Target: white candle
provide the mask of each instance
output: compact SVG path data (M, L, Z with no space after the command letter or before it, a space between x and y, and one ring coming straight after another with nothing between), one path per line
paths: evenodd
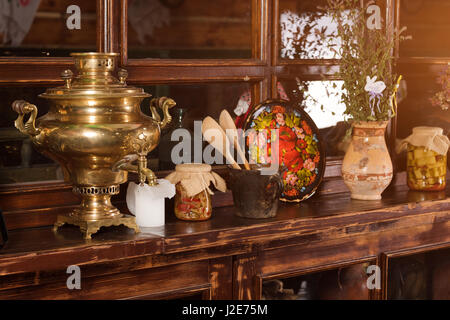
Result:
M155 199L150 199L144 195L146 193L138 192L136 199L136 209L135 213L136 219L136 223L141 227L156 227L161 226L165 224L165 198Z
M131 213L136 216L136 222L139 227L154 227L163 226L165 223L165 197L172 198L175 194L175 186L164 179L160 179L157 186L150 186L146 184L142 186L131 182L129 184L127 192L127 205Z

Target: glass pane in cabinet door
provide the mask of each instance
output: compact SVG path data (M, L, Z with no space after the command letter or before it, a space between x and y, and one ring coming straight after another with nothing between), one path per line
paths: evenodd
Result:
M428 299L446 300L450 299L450 249L443 249L425 253L389 259L388 290L388 299L413 300L430 300Z
M3 110L2 117L0 117L0 184L5 184L52 180L63 180L63 174L59 165L44 156L35 150L30 138L26 135L19 132L14 126L14 122L18 115L11 109L11 105L14 100L22 99L34 104L38 107L38 117L47 113L49 106L46 100L38 98L37 95L45 91L45 88L37 87L7 87L5 88L0 88L0 101L2 101Z
M368 287L368 276L367 269L370 263L363 263L345 267L286 278L282 277L263 281L262 288L262 299L265 300L365 300L369 299L371 290Z
M184 140L171 141L171 135L176 128L185 129L191 139L189 142L190 148L184 149L180 157L183 162L193 162L194 158L194 138L202 139L201 122L206 116L211 116L218 121L220 113L223 109L227 109L232 116L236 117L235 110L238 105L246 104L251 95L252 83L244 82L240 83L226 83L171 85L161 85L144 87L145 91L156 97L166 96L175 99L177 106L169 110L173 118L172 122L166 129L162 130L159 144L148 156L148 166L154 170L170 170L175 167L171 154L172 148ZM0 184L7 184L25 182L53 180L63 180L63 174L59 165L36 151L29 137L19 132L13 125L18 115L11 109L11 105L14 100L22 99L38 106L38 117L47 113L49 109L48 101L37 96L45 91L45 87L6 87L0 89L0 99L3 103L4 109L3 115L0 120ZM140 106L144 114L151 115L148 97ZM207 143L200 140L201 151L199 157L204 160L203 151ZM222 157L218 164L225 164ZM185 151L187 158L182 157ZM198 121L195 128L194 121Z
M450 75L450 66L440 65L433 68L435 72L429 71L420 75L414 74L414 70L402 72L403 76L407 79L400 87L400 94L398 99L398 115L397 120L398 126L397 133L399 139L403 139L410 135L414 127L419 126L424 126L439 127L443 128L445 134L450 134L450 111L439 104L432 105L431 99L440 92L444 92L444 85L438 78L444 79L447 67Z
M69 56L70 52L96 51L97 28L96 1L88 0L12 0L0 2L0 56L21 56L40 57L55 56L62 57Z
M434 66L425 72L418 75L416 71L408 65L405 65L402 75L406 80L400 87L398 99L397 126L397 139L402 140L411 135L413 127L422 126L439 127L443 129L443 133L450 138L450 111L445 109L440 105L433 105L430 100L439 92L443 92L444 88L443 82L438 80L438 78L443 79L447 69L450 74L450 67L443 64ZM398 171L406 170L406 159L407 153L402 151L397 157ZM450 157L447 157L448 168L450 168Z
M400 56L415 57L450 57L450 38L448 35L450 27L450 0L402 0L400 10L400 19L401 25L407 27L407 33L412 35L412 40L404 41L400 43Z
M297 0L279 0L279 57L283 59L332 59L338 57L331 48L338 50L339 40L336 36L337 25L332 21L332 17L320 8L326 5L327 0L309 0L305 1Z
M319 128L326 151L327 156L344 156L348 142L345 137L349 125L345 122L346 116L344 115L345 105L340 102L343 81L305 81L297 78L292 80L280 80L278 83L278 92L279 98L290 100L295 105L305 110Z
M203 151L207 144L205 141L199 143L202 147L201 155L194 152L195 147L193 139L202 139L201 126L201 122L206 116L210 116L218 122L220 114L223 109L227 109L231 116L234 118L243 111L236 107L246 105L248 109L253 85L254 84L243 82L229 83L193 84L181 84L161 85L144 87L144 89L154 97L159 97L166 96L175 100L176 104L170 111L173 118L172 122L169 127L163 130L161 136L161 141L156 149L149 154L149 165L155 170L172 170L175 166L172 150L178 143L184 141L184 137L172 142L172 133L177 129L185 129L191 140L190 152L184 150L176 155L186 156L175 161L186 162L194 162L194 160L205 162ZM141 106L143 112L150 115L149 104L150 98L146 98ZM214 163L220 165L225 163L222 157L221 159L222 163Z
M252 58L252 38L257 35L252 33L252 0L231 1L227 0L139 0L128 0L128 58L158 58L181 59L219 59Z

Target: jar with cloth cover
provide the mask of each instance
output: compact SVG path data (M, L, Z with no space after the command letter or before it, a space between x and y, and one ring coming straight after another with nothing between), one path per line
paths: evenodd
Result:
M210 219L212 212L212 206L210 194L214 194L209 187L211 182L218 191L226 192L226 184L223 178L211 170L211 166L207 164L180 164L176 166L175 170L165 178L176 186L175 205L175 214L178 219L192 221L200 221Z
M411 135L401 142L397 149L398 154L407 149L407 184L411 190L424 191L439 191L445 189L446 181L447 151L450 145L450 140L443 133L443 129L436 127L414 127Z

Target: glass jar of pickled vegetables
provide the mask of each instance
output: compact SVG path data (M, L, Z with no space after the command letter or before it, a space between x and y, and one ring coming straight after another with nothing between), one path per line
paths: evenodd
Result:
M447 155L441 155L432 150L428 150L424 147L419 147L409 144L408 143L407 168L407 181L408 185L411 190L432 191L437 191L445 189L446 181L446 177Z
M186 190L182 185L181 182L176 184L175 206L174 208L175 214L178 219L185 220L189 220L200 221L209 219L211 217L212 211L211 197L207 190L205 189L199 193L193 196L189 196Z
M417 127L413 129L413 134L404 140L403 144L406 144L407 154L407 184L411 190L426 191L439 191L445 189L446 183L447 152L450 144L448 137L444 136L442 128L428 127Z
M213 193L208 186L212 183L219 191L226 192L226 186L225 181L218 175L211 171L211 166L207 164L180 164L176 166L175 170L165 178L176 186L176 191L174 208L175 214L178 219L192 221L201 221L209 219L212 213L211 195Z

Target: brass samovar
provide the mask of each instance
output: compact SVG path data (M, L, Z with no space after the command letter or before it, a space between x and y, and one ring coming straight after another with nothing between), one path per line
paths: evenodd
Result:
M14 101L12 107L19 115L15 123L17 129L30 136L37 150L60 164L63 170L65 181L73 184L73 192L81 196L81 204L69 214L59 215L55 224L54 229L66 223L78 226L88 239L103 226L125 225L139 232L134 217L122 214L111 204L110 197L119 193L119 185L127 181L128 172L137 172L141 183L147 181L149 185L157 184L155 175L147 166L147 154L157 146L160 138L160 132L171 120L169 109L176 104L171 98L152 99L150 103L152 118L141 113L140 105L143 99L151 96L139 88L126 86L127 72L123 69L117 70L118 79L111 74L116 68L117 53L72 53L78 74L74 77L71 70L65 70L60 77L66 82L64 86L47 90L39 96L50 101L50 108L48 113L37 119L37 107L23 100ZM162 108L164 116L162 122L155 107ZM25 114L30 114L29 119L24 123Z

